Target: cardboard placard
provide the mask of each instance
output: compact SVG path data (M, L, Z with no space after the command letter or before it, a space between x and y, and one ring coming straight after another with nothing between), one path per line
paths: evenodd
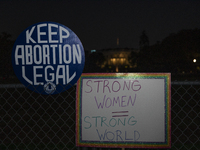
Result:
M129 148L133 147L142 148L169 148L171 145L171 73L92 73L88 73L81 76L77 83L76 104L76 142L77 146L98 147L108 147Z

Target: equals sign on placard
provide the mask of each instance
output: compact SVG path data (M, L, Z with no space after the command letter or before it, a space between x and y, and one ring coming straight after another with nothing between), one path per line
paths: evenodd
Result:
M127 112L128 114L128 111L115 111L117 112L112 112L112 114L115 114L111 117L124 117L128 116Z

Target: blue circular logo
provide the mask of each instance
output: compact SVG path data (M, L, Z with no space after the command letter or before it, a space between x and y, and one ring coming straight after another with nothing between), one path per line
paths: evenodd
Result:
M28 88L31 90L41 94L57 94L65 91L74 85L77 81L81 75L84 68L85 60L84 48L80 40L74 32L67 27L61 24L53 22L40 22L29 27L22 32L19 36L15 42L12 52L12 63L14 71L19 80Z

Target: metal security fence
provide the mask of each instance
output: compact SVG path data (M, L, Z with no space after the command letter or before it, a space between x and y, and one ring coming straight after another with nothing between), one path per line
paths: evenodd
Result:
M22 150L29 149L27 150L45 149L49 150L64 149L90 149L94 150L101 149L107 149L105 148L81 148L75 146L75 120L76 112L75 108L76 90L76 86L75 86L60 94L54 95L41 95L31 91L20 84L6 84L4 85L0 85L1 121L0 126L1 126L0 133L0 150L15 150L17 149ZM200 150L200 82L172 82L171 93L171 124L172 150Z

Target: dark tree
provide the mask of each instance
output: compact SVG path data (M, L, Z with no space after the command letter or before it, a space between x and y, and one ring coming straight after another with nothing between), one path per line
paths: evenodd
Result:
M183 74L184 73L188 74L200 72L200 64L198 63L198 59L200 63L200 31L199 29L196 29L192 30L182 30L176 34L172 34L167 37L161 42L151 46L148 46L148 42L147 41L145 45L145 34L144 32L140 38L141 49L138 58L138 70L142 72L168 72L175 73L175 74L179 73ZM197 58L197 62L193 64L193 58Z
M101 69L101 65L104 63L105 59L104 55L102 54L104 53L98 52L92 52L94 53L90 53L86 58L85 63L85 67L84 72L102 72L103 70Z
M133 66L135 66L136 65L137 67L139 54L137 52L133 51L132 51L129 56L128 59L129 63ZM137 71L136 69L135 71Z
M140 51L138 55L138 60L137 62L138 66L137 64L138 71L143 72L147 72L151 71L152 62L151 60L152 52L150 51L149 40L148 36L147 36L145 31L143 31L141 36L140 37L139 45L140 47Z
M197 67L199 67L195 65L192 60L195 58L198 58L200 55L200 50L199 52L200 46L200 31L199 29L195 29L193 30L182 30L176 34L172 34L164 39L160 45L161 47L163 58L165 61L165 66L169 71L177 73L193 73L197 71Z
M140 35L139 47L140 45L140 50L142 50L149 47L149 39L147 35L146 36L146 32L145 29L142 33L141 37Z

